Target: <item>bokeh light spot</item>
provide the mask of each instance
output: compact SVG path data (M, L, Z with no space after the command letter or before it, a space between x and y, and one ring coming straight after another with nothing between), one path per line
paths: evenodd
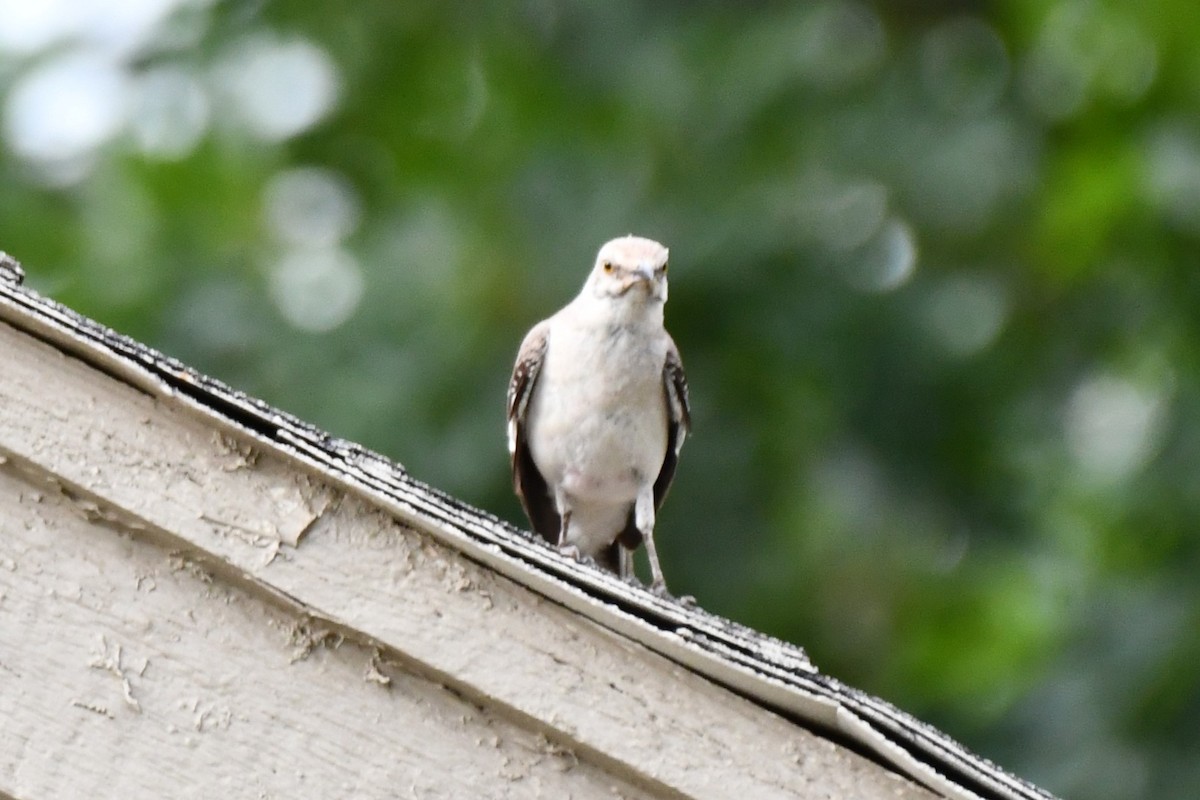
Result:
M1121 14L1085 0L1068 0L1058 4L1048 13L1024 68L1024 91L1029 104L1047 118L1061 119L1073 116L1098 93L1126 103L1139 99L1151 86L1157 73L1158 54L1154 44L1133 20Z
M1191 126L1169 123L1161 126L1150 135L1145 146L1144 189L1149 198L1170 221L1183 230L1200 234L1200 138Z
M938 145L926 148L913 163L910 178L912 187L921 201L914 210L923 221L941 228L972 232L982 229L991 221L1001 201L1027 185L1034 171L1029 146L1019 135L1019 129L1003 117L989 115L939 127L929 133Z
M271 296L285 319L296 328L315 333L327 332L341 325L351 317L359 305L364 289L364 280L359 264L352 254L338 248L299 249L288 252L272 267L270 274Z
M136 82L130 124L131 132L138 149L145 155L164 160L177 160L185 157L191 153L207 131L210 118L210 103L206 92L194 75L183 67L165 66L144 73Z
M888 483L877 461L861 447L843 442L815 461L810 468L809 481L813 494L820 501L823 520L831 530L839 535L850 533L860 538L876 528L885 516L890 504Z
M69 41L94 46L114 55L132 53L154 38L167 18L177 9L185 5L206 4L212 0L36 0L0 0L0 51L22 56L33 54L59 43Z
M816 6L806 20L800 42L800 53L804 73L814 82L828 88L837 88L861 79L875 70L884 57L886 49L886 36L882 22L873 9L860 3L837 0Z
M332 110L338 96L338 77L335 64L323 49L305 40L279 41L264 37L246 41L218 71L218 81L229 87L236 112L253 134L266 141L281 141L302 133L320 121Z
M281 242L296 246L318 247L335 245L350 235L358 226L360 218L360 206L357 194L346 179L335 171L312 167L300 167L278 173L269 182L264 193L265 212L270 229Z
M64 32L64 22L72 16L66 12L70 0L42 0L36 3L25 0L0 0L0 42L0 50L20 55L35 52L56 41Z
M943 108L955 114L972 114L988 111L997 104L1008 82L1009 62L1004 42L994 28L978 18L957 18L943 23L930 31L922 42L921 61L921 77L927 92Z
M123 127L128 97L128 80L124 72L116 63L96 52L70 51L50 59L19 78L12 89L5 107L5 137L14 152L25 159L50 165L77 160L87 156L114 136Z
M1090 377L1079 384L1070 397L1066 413L1066 437L1068 446L1083 476L1090 481L1103 485L1117 483L1133 475L1156 452L1166 404L1162 393L1137 386L1127 380L1111 375L1103 374Z
M883 292L894 290L909 280L915 269L918 251L914 232L906 222L898 219L891 219L880 228L877 234L863 246L847 256L843 264L844 277L851 286L862 291Z
M817 175L802 181L798 212L801 228L806 236L816 239L827 249L834 252L844 252L860 247L878 232L886 216L888 204L888 189L879 182L867 180L838 180L829 176Z
M1008 294L999 280L986 273L963 272L949 276L933 286L922 303L923 319L936 340L948 354L957 357L967 357L980 352L989 346L1002 330L1008 315Z

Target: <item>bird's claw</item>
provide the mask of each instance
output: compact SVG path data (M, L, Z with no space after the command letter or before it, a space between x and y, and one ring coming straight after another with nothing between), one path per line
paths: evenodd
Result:
M564 545L557 548L560 554L581 564L594 567L599 567L598 563L594 557L583 553L576 545Z
M696 598L691 595L684 595L676 597L669 592L664 581L652 581L647 589L656 596L665 599L669 599L687 607L696 607L697 603Z

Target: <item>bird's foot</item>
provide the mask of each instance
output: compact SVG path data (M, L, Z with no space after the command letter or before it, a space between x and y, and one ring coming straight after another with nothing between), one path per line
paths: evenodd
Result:
M647 588L650 592L659 597L665 599L672 599L680 604L690 608L698 605L695 597L691 595L685 595L677 597L671 595L666 586L665 581L660 580L656 580L651 582Z
M572 544L558 545L558 552L562 555L578 562L583 562L586 558L582 553L578 546Z

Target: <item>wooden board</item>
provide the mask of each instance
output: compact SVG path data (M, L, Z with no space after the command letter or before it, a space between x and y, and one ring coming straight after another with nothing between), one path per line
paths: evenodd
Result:
M58 714L61 740L30 768L32 747L0 730L0 789L24 798L69 796L66 772L153 784L179 760L176 780L204 784L233 763L249 797L252 773L282 795L298 790L274 772L270 762L294 752L289 775L314 752L327 754L332 780L345 780L335 768L382 770L377 789L397 775L378 763L391 747L367 748L383 718L410 732L417 715L367 701L382 689L363 679L375 650L380 673L446 695L447 709L466 707L523 751L532 740L535 760L584 785L625 796L928 798L928 793L896 774L786 720L575 614L243 440L0 323L0 456L9 460L3 527L20 529L42 542L53 527L74 537L5 556L15 567L0 578L0 663L36 681L40 661L64 662L35 704L25 707L26 686L9 691L8 671L0 666L0 719L21 713L29 731ZM159 632L178 647L162 663L188 662L173 692L213 702L211 713L255 740L287 742L263 762L245 755L246 739L192 736L194 747L221 739L203 759L167 758L161 735L144 738L151 696L162 727L183 729L150 670L131 678L128 671L165 650ZM513 790L486 752L476 758L463 750L463 770L493 787L448 796L502 796ZM95 733L121 741L125 767L114 775L113 752L102 751L102 763L71 766ZM155 608L140 575L153 565L179 605ZM424 785L462 789L446 759L430 758ZM348 715L324 720L340 703L339 690L367 693L362 708L347 701ZM120 602L86 604L81 598L112 594L117 577L130 595ZM21 589L25 613L8 615L9 576ZM545 777L552 796L591 796ZM307 659L289 663L306 638L317 641ZM428 716L430 731L463 711ZM37 593L62 584L51 604ZM343 796L346 792L304 792L297 796ZM415 739L433 742L441 732L420 732ZM122 659L110 670L115 645L122 644ZM446 752L458 752L462 743L451 735ZM82 657L86 679L71 679ZM39 512L57 508L53 526ZM142 713L125 697L125 679ZM366 787L361 796L395 796ZM297 717L311 717L321 723L303 727ZM62 525L63 514L73 515L79 525ZM234 717L242 704L259 711ZM126 733L112 729L134 716ZM112 796L157 796L115 791Z

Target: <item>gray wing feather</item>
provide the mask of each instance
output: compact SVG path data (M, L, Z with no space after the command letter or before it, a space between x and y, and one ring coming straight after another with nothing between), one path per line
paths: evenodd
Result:
M663 381L668 411L668 445L663 464L654 486L655 505L657 510L664 499L673 479L679 455L685 439L691 428L690 409L686 377L678 349L668 334L668 346L663 373Z
M547 484L533 460L528 441L528 413L549 343L549 324L544 320L529 331L520 347L507 392L507 429L514 488L535 532L557 545L561 522L549 492Z

